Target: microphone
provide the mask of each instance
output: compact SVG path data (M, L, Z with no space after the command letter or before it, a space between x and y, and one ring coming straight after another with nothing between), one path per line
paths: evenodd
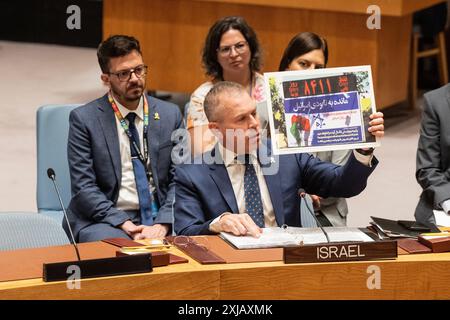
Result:
M52 168L48 168L47 173L48 177L52 180L62 209L64 214L65 221L67 222L71 239L77 255L78 261L71 261L51 263L43 263L43 278L44 282L59 281L68 281L69 274L74 266L79 268L80 271L79 276L81 279L99 277L138 273L142 273L151 272L153 266L151 253L140 254L123 256L119 256L117 251L115 257L91 259L87 260L81 260L77 245L68 218L56 181L56 176L55 172Z
M65 219L67 223L72 242L74 246L78 260L78 261L82 261L81 260L79 252L78 247L75 240L72 229L69 222L65 207L62 200L56 180L56 176L55 172L52 168L48 168L47 171L48 178L52 180L52 181L57 194L60 205L64 214Z
M317 218L315 214L311 209L308 204L308 201L305 200L306 193L304 189L303 188L299 188L298 190L298 194L300 198L300 201L305 201L306 208L307 208L310 214L314 219L326 238L328 243L330 243L330 240L328 234L324 229L322 225ZM301 204L300 206L300 211L301 209Z

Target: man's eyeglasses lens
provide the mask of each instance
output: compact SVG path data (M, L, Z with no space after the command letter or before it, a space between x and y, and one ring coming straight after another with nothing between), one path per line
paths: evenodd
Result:
M230 46L226 46L220 47L217 49L219 54L223 56L231 55L230 54L233 47L237 53L240 54L246 52L247 48L247 43L246 41L242 41L242 42L237 43L234 45Z
M121 71L114 73L110 73L115 75L118 77L119 81L124 82L128 81L131 77L132 72L133 73L137 76L136 77L140 78L146 75L147 71L147 66L143 65L139 66L135 67L137 68L126 70Z
M173 243L177 246L184 248L191 246L195 246L205 251L208 251L209 247L209 243L207 238L199 236L195 237L195 239L192 238L187 236L181 236L176 236Z

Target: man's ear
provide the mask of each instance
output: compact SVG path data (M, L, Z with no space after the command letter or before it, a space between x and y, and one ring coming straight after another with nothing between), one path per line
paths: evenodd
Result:
M208 123L208 127L210 130L214 130L216 129L217 131L218 127L218 123L213 121Z
M109 75L105 74L101 74L101 79L104 84L110 88L110 80Z

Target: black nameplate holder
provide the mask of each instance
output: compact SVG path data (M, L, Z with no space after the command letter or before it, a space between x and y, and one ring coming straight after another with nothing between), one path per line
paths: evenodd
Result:
M142 273L147 273L152 271L152 266L151 253L147 254L129 255L121 257L116 257L96 259L74 261L55 263L43 263L43 279L45 282L60 281L66 281L72 274L76 275L73 270L77 270L72 266L79 267L79 279L113 276Z
M397 246L397 242L392 240L387 240L385 241L363 242L347 242L325 243L310 245L306 245L291 247L287 247L283 248L283 253L284 263L288 264L293 263L315 263L328 262L351 261L358 261L384 259L394 259L398 257Z

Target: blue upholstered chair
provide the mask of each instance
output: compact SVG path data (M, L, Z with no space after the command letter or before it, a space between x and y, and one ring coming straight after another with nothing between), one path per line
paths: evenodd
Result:
M70 244L69 240L60 223L51 218L35 213L2 213L0 215L0 251L12 250L50 246L63 245Z
M52 181L47 177L47 168L53 168L56 174L56 179L60 189L62 199L66 209L69 204L71 197L70 177L67 156L67 145L69 125L69 115L72 110L79 105L47 105L39 108L37 112L37 202L38 212L55 219L61 224L63 215Z

